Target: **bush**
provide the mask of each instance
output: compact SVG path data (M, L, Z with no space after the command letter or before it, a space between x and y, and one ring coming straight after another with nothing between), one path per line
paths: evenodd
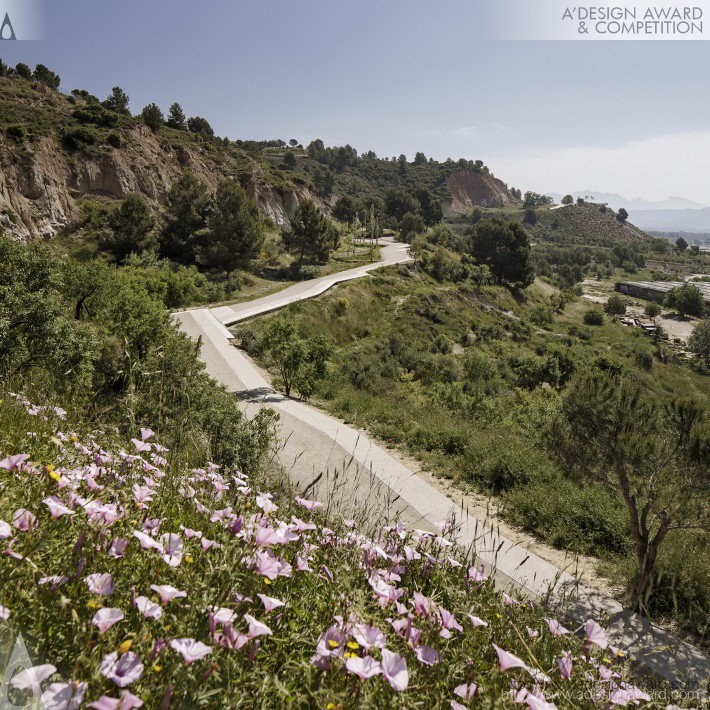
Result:
M585 325L600 326L604 324L604 316L601 310L596 309L592 309L585 312L583 317L583 321Z
M533 309L530 315L531 322L537 325L542 326L551 324L554 320L554 315L551 308L542 304L538 304Z
M88 146L95 145L98 141L97 134L87 128L80 127L75 129L70 130L64 134L62 141L65 148L72 151L78 151L83 149Z
M611 315L622 315L626 313L627 305L625 300L621 298L618 294L611 295L604 306L604 311Z
M115 148L121 148L123 144L120 136L116 133L111 133L107 136L106 143Z
M568 328L568 334L571 336L576 337L584 341L588 341L592 339L593 334L591 330L575 325L573 325Z
M651 370L653 366L653 355L651 351L645 348L640 348L635 351L634 355L634 359L637 365L641 368L647 371Z
M20 143L24 138L26 134L25 129L21 126L9 126L6 130L7 137Z
M585 554L601 555L606 553L625 554L630 550L627 513L605 490L597 486L579 487L559 474L555 479L544 481L532 481L527 485L512 488L505 498L506 504L511 516L511 520L526 529L540 535L557 547Z
M118 121L118 115L115 113L106 109L99 104L90 104L77 108L72 114L73 118L83 123L93 124L98 126L107 127L112 127L116 125Z

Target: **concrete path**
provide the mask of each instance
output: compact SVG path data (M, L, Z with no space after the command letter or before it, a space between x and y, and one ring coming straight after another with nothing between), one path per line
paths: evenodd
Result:
M382 262L290 287L280 293L237 306L187 311L175 314L183 330L193 338L202 337L201 355L209 373L238 396L245 414L251 418L264 406L279 413L278 433L281 444L276 458L297 485L345 516L366 518L369 522L402 519L406 524L434 531L438 522L453 518L457 524L451 538L477 555L501 587L519 594L538 598L548 595L564 607L564 613L581 623L591 616L606 619L611 642L632 654L646 670L675 683L703 682L710 677L710 662L707 655L624 610L620 604L578 584L572 575L550 564L502 536L404 466L386 450L341 421L313 407L277 393L247 356L230 343L231 334L225 326L318 294L337 283L364 276L374 268L408 261L406 247L389 243L382 249Z

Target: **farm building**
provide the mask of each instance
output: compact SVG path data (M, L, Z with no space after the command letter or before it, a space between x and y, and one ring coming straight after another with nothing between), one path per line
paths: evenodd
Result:
M683 286L684 282L665 281L647 282L636 282L627 281L616 283L615 288L619 293L652 301L663 302L667 293L673 288ZM705 303L710 306L710 282L690 282L700 290L703 295Z

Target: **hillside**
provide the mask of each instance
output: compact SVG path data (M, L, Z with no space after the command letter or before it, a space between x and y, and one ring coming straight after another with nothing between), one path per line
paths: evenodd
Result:
M351 146L327 148L318 140L305 149L297 144L287 149L285 141L234 141L213 136L208 123L201 133L160 125L154 132L138 117L104 108L95 97L76 91L69 96L42 84L17 77L0 77L0 226L14 239L48 238L80 219L82 201L89 196L114 201L134 192L144 197L154 211L165 204L169 187L186 168L214 191L221 180L235 177L258 204L262 214L279 225L286 224L304 198L313 199L327 212L342 194L372 202L380 212L388 190L424 188L448 210L469 212L473 205L500 206L513 200L505 184L492 176L481 161L436 162L419 154L411 164L404 158L379 158L372 152L360 155Z

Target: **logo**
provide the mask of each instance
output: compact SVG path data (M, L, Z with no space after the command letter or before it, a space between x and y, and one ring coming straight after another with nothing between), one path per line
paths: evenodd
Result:
M0 40L16 40L17 38L12 24L8 13L6 12L1 26L0 27Z

